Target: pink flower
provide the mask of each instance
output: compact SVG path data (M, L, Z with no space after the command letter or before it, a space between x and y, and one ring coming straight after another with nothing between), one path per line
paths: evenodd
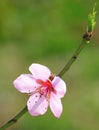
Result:
M53 114L58 118L59 118L62 112L62 108L61 99L64 95L66 92L66 85L64 81L59 77L57 76L53 76L50 71L47 67L39 64L32 64L29 68L29 69L32 74L23 74L18 77L14 82L14 85L16 89L22 93L27 93L29 96L29 98L27 102L27 106L29 113L33 116L43 115L47 110L48 106L50 106L50 108Z

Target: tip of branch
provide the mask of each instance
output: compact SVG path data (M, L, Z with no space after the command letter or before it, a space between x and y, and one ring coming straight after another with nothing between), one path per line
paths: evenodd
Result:
M85 39L87 43L89 43L91 38L93 34L93 30L94 30L96 23L96 19L95 21L96 17L96 12L97 14L96 7L96 2L93 7L92 14L91 12L88 16L88 21L87 30L85 34L83 35L83 39Z
M96 20L96 12L97 14L96 7L96 2L93 7L92 13L89 14L88 19L88 32L92 32L94 30L96 23L95 18Z

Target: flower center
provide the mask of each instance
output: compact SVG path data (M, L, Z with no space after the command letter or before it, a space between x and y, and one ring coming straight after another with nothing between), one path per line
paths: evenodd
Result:
M50 97L50 93L53 92L55 93L55 89L54 89L50 80L42 81L44 80L39 79L38 78L37 83L41 85L39 86L41 87L37 88L37 91L42 95L44 95L48 100Z

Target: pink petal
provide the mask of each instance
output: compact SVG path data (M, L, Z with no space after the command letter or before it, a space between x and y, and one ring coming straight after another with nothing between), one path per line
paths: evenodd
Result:
M14 85L17 90L23 93L29 93L35 91L36 87L37 89L37 85L35 81L35 80L32 75L28 74L24 74L20 75L15 81L14 79Z
M33 74L34 78L38 79L42 79L44 81L49 78L49 77L51 74L50 69L49 71L49 67L48 69L47 67L40 64L32 64L29 68L30 72Z
M51 110L53 113L55 117L59 118L61 116L62 110L62 106L61 101L59 97L56 97L58 96L53 93L51 93L50 98L50 106Z
M28 109L30 114L33 116L43 115L47 110L48 106L48 102L44 96L42 95L39 94L41 93L36 93L31 96L30 97L27 103Z
M54 88L56 91L57 96L62 97L63 97L66 92L66 84L65 83L60 77L56 76L55 77L52 81L52 84Z

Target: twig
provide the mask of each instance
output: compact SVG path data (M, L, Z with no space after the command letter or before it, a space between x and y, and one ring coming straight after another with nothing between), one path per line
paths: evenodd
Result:
M4 130L18 121L18 119L22 117L22 115L24 115L27 111L27 106L25 106L16 116L11 119L6 123L2 126L1 125L0 130Z

